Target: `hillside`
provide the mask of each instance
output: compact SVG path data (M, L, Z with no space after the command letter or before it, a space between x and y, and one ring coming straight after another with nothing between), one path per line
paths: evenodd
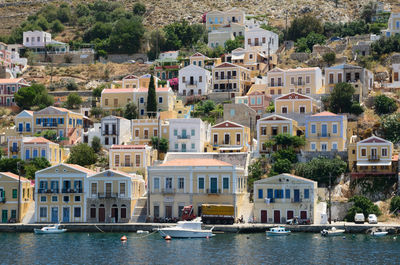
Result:
M162 0L147 0L142 2L146 5L147 10L144 22L147 27L152 28L163 26L177 20L186 19L192 22L198 22L204 13L213 10L225 10L234 7L238 7L244 9L247 14L261 15L265 15L272 24L284 25L287 11L289 20L297 15L307 13L313 14L317 17L327 21L339 21L346 22L359 16L362 6L369 2L369 0L338 0L338 6L336 9L334 0L237 0ZM76 3L81 1L39 0L2 0L0 3L0 34L7 34L28 16L35 13L47 3L52 2L58 4L63 2ZM381 0L386 4L386 8L396 9L400 7L400 3L395 0ZM126 8L130 9L136 1L132 0L120 0L111 2L122 2Z

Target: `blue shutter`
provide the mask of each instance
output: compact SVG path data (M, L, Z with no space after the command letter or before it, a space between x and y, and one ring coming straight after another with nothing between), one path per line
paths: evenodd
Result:
M273 197L273 189L268 189L267 192L267 198L268 198L272 199Z
M286 192L285 196L286 198L290 198L290 189L286 189L286 191L284 192Z
M46 150L43 149L41 152L41 157L46 157Z
M307 199L309 198L309 189L305 189L304 192L304 198Z
M258 189L258 198L261 199L263 198L263 189Z
M278 191L276 188L274 191L274 197L277 198L278 198Z

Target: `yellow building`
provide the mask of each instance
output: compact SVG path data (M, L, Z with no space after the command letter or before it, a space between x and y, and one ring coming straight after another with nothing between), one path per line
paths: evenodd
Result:
M8 151L9 149L8 158L19 158L23 160L27 160L35 158L43 157L47 159L52 165L58 164L64 162L68 157L68 152L58 144L46 139L42 137L9 137L8 142Z
M148 184L150 218L179 218L182 210L185 205L193 205L194 209L194 214L201 215L201 204L218 204L233 205L235 208L235 218L242 215L248 202L247 191L247 178L244 174L244 169L235 166L229 163L214 159L186 158L188 159L177 159L166 161L161 165L148 168L149 175Z
M231 98L245 94L250 89L251 85L251 71L244 67L230 63L222 63L212 69L212 92L226 92L231 93Z
M0 172L0 201L1 221L2 223L13 222L21 222L25 216L29 208L34 201L33 200L34 186L31 181L23 177L20 178L21 182L20 191L21 189L22 193L18 194L19 184L19 176L10 172ZM20 219L18 216L18 196L20 196Z
M323 81L321 69L317 67L310 67L312 68L307 68L285 69L275 68L271 70L267 73L268 79L268 83L269 91L270 95L278 95L287 94L295 92L308 95L322 94L324 93L323 86Z
M20 135L27 136L32 136L33 134L34 119L33 118L33 111L24 110L15 116L15 123L16 133Z
M236 23L242 25L246 24L245 23L245 12L241 10L236 8L232 8L232 9L222 12L224 11L219 11L217 10L211 11L206 14L206 28L209 32L210 31L216 30L227 25L229 25L232 23Z
M306 142L305 151L316 151L329 152L333 150L340 151L345 151L346 147L347 133L347 116L343 115L339 115L329 112L325 111L311 116L306 118Z
M395 159L393 155L393 143L374 135L366 139L357 142L357 136L352 136L348 148L348 157L349 167L352 171L351 176L357 178L369 175L395 175L397 167L398 159Z
M275 109L275 114L286 114L290 113L307 114L311 114L316 113L318 109L317 105L314 100L314 99L308 96L297 93L291 93L286 95L283 95L275 99L274 103Z
M144 176L147 173L146 170L147 167L152 165L157 158L157 151L152 149L152 147L145 145L112 145L109 151L109 167L112 169L128 173L137 173Z
M224 152L246 152L250 150L251 143L250 132L250 128L241 125L230 121L225 121L211 127L211 137L212 141L213 151Z
M389 37L393 36L398 35L400 34L400 13L392 12L390 15L388 22L388 27L387 29L382 31L382 32L385 37Z
M160 118L161 119L156 119L135 119L131 121L132 127L132 144L137 145L150 145L152 137L159 137L168 139L169 135L169 130L168 123L164 121Z
M69 110L64 108L59 108L51 106L46 108L38 111L33 112L33 118L35 122L33 126L35 134L44 131L48 130L52 130L56 131L57 135L61 141L65 144L69 144L71 145L80 142L82 137L83 131L83 114L73 112Z
M242 48L238 48L232 51L231 55L227 59L233 63L240 66L244 67L250 70L251 79L253 78L266 73L268 70L268 56L260 52L256 48L252 48L252 47L246 50Z
M60 164L35 172L35 199L35 221L38 223L56 223L60 222L67 223L79 223L87 221L86 201L86 197L88 193L88 186L86 185L87 177L95 174L95 172L78 165L68 164Z
M92 175L87 178L87 184L88 190L86 193L86 210L87 222L104 223L121 223L131 221L134 209L138 199L145 193L145 184L141 175L129 174L123 172L112 170L108 170L93 175Z
M298 125L297 121L275 114L264 118L257 121L257 130L258 152L261 153L267 153L271 151L265 143L271 140L279 134L284 134L297 135L299 136L303 134L302 130Z

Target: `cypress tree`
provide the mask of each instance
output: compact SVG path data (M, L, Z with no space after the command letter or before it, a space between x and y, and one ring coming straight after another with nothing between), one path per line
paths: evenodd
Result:
M150 113L152 114L150 115L155 115L155 113L157 110L156 90L155 86L154 79L153 75L151 75L149 84L147 102L147 112Z

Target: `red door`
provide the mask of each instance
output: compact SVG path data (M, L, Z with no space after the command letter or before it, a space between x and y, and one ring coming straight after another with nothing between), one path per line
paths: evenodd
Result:
M287 220L292 219L293 219L294 215L294 212L292 210L288 210L287 213Z
M300 211L300 219L307 219L307 211Z
M280 223L281 222L280 219L280 211L278 210L274 210L274 223Z
M267 211L265 210L261 210L261 223L267 223Z
M104 207L100 207L99 210L99 222L105 222L105 209Z

